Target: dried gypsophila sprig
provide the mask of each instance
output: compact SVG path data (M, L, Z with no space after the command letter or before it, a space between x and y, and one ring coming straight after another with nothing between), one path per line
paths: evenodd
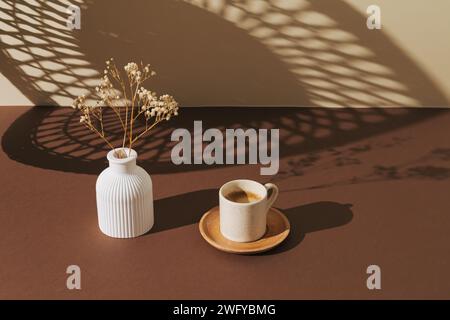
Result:
M78 97L74 100L73 107L81 112L80 123L84 124L88 129L94 132L98 135L107 143L110 148L115 149L105 134L103 119L103 108L111 108L120 122L123 132L122 147L123 149L128 141L128 149L131 150L134 143L158 124L163 121L167 121L178 114L179 105L172 96L166 94L159 96L156 93L146 89L141 85L147 80L157 74L147 65L139 64L131 62L124 66L124 72L119 72L112 58L106 62L106 69L99 85L95 88L96 94L99 98L93 106L88 104L84 95ZM145 128L140 132L133 132L134 128L134 122L142 115L145 119ZM113 82L121 88L119 90L114 87ZM118 157L127 157L123 154L119 154Z

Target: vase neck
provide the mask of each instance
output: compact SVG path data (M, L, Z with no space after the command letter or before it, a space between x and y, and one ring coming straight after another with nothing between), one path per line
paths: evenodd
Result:
M110 169L114 172L117 173L128 173L133 172L137 165L136 163L136 159L134 159L130 161L125 163L115 163L110 161L109 164Z
M107 158L109 162L109 166L112 171L116 173L129 173L135 170L137 166L136 162L137 156L137 152L131 149L131 153L128 148L121 148L119 149L112 150L108 153ZM125 158L118 158L115 153L119 151L123 151L128 156Z

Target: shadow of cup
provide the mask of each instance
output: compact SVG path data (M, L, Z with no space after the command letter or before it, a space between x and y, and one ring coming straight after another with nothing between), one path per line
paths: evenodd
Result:
M280 253L291 249L299 245L305 236L309 233L321 231L346 225L353 219L352 205L326 201L321 201L282 210L290 222L291 228L288 238L278 247L272 250L261 254L263 255ZM155 224L153 228L149 233L151 234L193 224L198 223L205 212L218 204L218 189L207 189L182 194L158 200L155 201Z

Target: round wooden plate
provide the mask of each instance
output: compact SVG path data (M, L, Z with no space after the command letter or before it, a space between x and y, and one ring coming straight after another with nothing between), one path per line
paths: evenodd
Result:
M200 232L202 236L209 244L218 249L229 253L244 254L252 254L267 251L278 245L286 239L290 231L290 223L284 214L275 208L270 209L267 216L267 229L265 235L260 239L256 241L242 243L229 240L222 235L219 228L219 207L214 207L204 214L201 219L199 225Z

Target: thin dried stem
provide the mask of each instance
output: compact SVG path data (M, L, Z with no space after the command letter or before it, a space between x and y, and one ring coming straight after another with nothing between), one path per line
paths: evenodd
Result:
M85 126L89 129L93 131L101 138L106 142L109 147L113 150L116 149L113 146L104 135L99 132L91 123L85 123Z
M134 143L141 137L149 131L163 120L158 120L156 121L149 127L146 126L146 128L143 132L133 139L132 144Z

